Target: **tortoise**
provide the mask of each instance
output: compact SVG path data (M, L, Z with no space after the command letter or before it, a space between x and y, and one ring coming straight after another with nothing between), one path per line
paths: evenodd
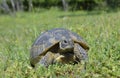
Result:
M30 54L30 63L32 67L35 67L36 64L39 64L43 66L47 67L51 64L58 63L78 63L82 61L80 60L86 60L88 57L87 52L89 49L89 47L83 39L82 37L81 37L77 34L67 29L61 28L55 28L50 30L49 30L41 34L35 41L31 47Z

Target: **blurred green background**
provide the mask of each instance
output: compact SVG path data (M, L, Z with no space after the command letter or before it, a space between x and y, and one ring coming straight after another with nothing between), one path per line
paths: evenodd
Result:
M17 11L26 11L24 12L28 11L26 12L30 11L41 12L40 8L41 9L47 9L47 10L54 7L61 9L59 10L70 11L84 10L88 11L97 10L103 10L108 11L108 12L112 10L116 11L120 9L120 0L0 0L0 12L3 13L13 13Z
M120 13L119 8L120 10L120 0L0 0L0 78L120 78ZM81 69L84 67L80 64L74 65L52 65L47 68L39 67L35 69L32 69L29 63L29 59L30 51L31 46L35 40L40 34L41 33L47 30L55 28L59 28L60 27L65 28L70 30L78 34L83 37L90 47L90 49L88 52L89 59L87 64L87 68L85 72Z

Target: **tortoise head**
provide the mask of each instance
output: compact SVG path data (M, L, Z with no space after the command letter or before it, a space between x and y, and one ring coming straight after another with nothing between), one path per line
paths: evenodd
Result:
M59 52L62 53L68 52L72 52L74 47L74 42L70 39L64 39L60 41L59 44L59 48L60 48Z

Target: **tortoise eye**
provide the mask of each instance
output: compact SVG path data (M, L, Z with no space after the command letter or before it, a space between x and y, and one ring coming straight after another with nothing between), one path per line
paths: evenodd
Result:
M63 41L65 44L68 43L67 40L63 40Z

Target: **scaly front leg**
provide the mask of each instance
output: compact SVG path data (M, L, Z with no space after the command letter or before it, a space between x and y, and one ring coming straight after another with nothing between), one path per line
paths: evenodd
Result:
M86 70L86 63L88 59L87 51L81 47L78 43L75 43L74 48L74 53L76 57L76 62L79 62L84 63L85 67Z
M43 66L47 67L51 64L53 63L54 59L54 53L50 52L46 52L48 53L40 59L39 64Z

